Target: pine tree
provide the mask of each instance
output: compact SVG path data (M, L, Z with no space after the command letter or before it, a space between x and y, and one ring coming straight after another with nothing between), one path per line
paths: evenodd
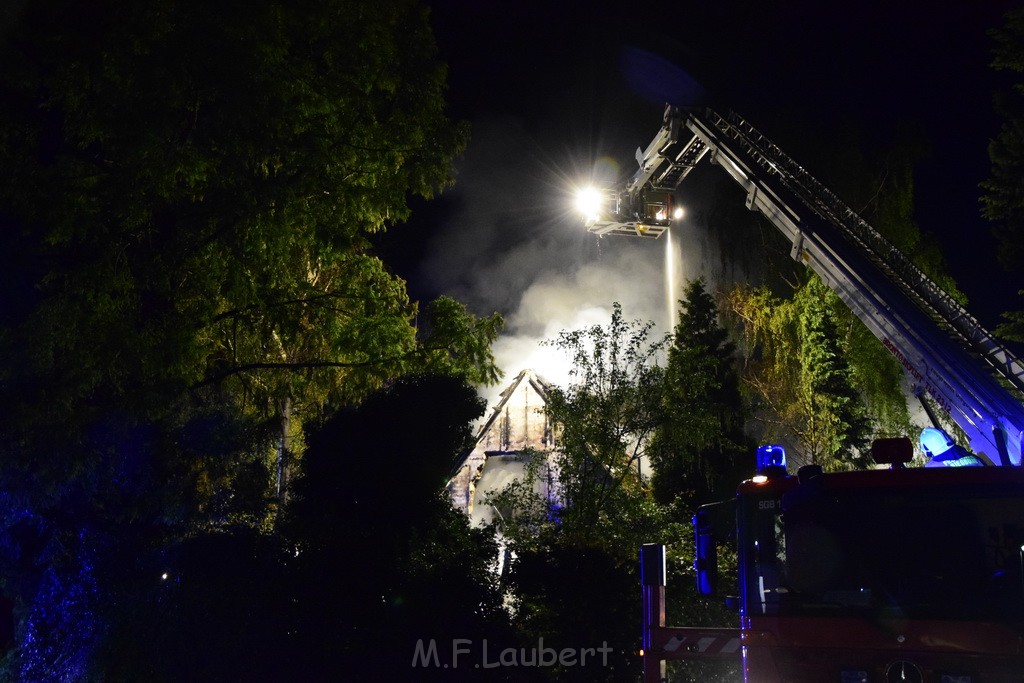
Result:
M735 472L744 449L743 425L744 413L735 356L736 348L725 329L719 324L718 308L701 279L689 282L680 303L680 316L669 351L661 402L663 420L657 431L652 450L655 498L667 504L686 491L700 491L697 497L704 498L712 491L735 484L740 478Z
M803 420L797 431L810 462L820 464L830 469L840 467L840 456L844 456L842 462L863 466L862 453L866 444L869 425L862 403L854 385L853 374L841 345L836 316L827 303L830 292L818 278L812 278L797 294L795 302L799 308L800 351L798 357L800 372L798 407Z

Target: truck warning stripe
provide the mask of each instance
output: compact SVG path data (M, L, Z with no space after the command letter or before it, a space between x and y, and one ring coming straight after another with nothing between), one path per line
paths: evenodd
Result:
M665 659L728 658L735 658L741 656L741 644L738 631L731 629L667 628L657 628L653 634L653 652L661 651Z

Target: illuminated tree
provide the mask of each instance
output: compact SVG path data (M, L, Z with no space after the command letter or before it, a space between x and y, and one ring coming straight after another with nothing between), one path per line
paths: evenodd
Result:
M765 441L793 439L801 460L831 468L842 468L861 464L871 425L857 388L856 376L848 361L836 312L842 302L816 277L812 276L787 300L776 297L763 288L734 290L730 296L730 308L741 322L745 343L746 365L742 377L761 405L758 414L764 426Z
M655 363L665 344L665 339L650 340L651 323L624 320L620 304L616 303L608 326L594 325L581 330L563 331L551 344L565 352L572 360L570 385L549 391L546 410L557 433L559 488L564 501L562 524L585 536L601 538L603 525L616 523L626 500L644 498L644 484L640 475L640 461L645 457L661 413L657 398L664 371Z
M501 322L497 316L481 319L446 297L420 308L371 248L371 236L408 217L410 197L431 197L453 181L453 160L465 145L466 128L447 119L444 100L445 68L438 60L425 9L412 0L383 3L159 0L152 2L45 0L21 4L0 44L0 163L0 272L7 296L0 314L0 422L5 438L0 447L4 565L14 577L7 586L23 604L49 599L34 590L41 567L81 553L66 542L86 524L90 543L140 549L230 521L261 525L268 517L273 448L285 453L300 424L332 404L353 403L402 374L427 371L492 382L498 374L489 350ZM18 525L25 510L32 516L31 535Z
M655 496L660 502L669 503L678 495L699 492L699 498L723 496L744 477L738 470L743 453L753 452L743 434L745 414L740 389L735 345L718 319L718 308L701 279L687 283L680 306L679 319L668 354L668 359L662 392L662 408L665 412L652 446L653 483Z
M686 522L691 511L682 510L683 501L673 499L673 506L659 504L653 497L649 480L640 472L641 461L649 457L655 436L673 416L665 408L666 369L659 365L670 337L653 337L651 323L624 320L620 305L614 304L610 323L560 333L550 344L566 352L572 363L570 385L549 390L546 410L557 434L555 459L560 496L552 500L535 494L530 477L491 497L490 502L506 511L498 528L514 552L506 583L515 612L514 622L526 644L542 637L551 644L607 641L614 651L607 666L599 670L563 668L546 671L551 680L634 681L638 674L638 634L630 616L639 610L637 551L641 543L662 542L674 544L669 560L675 569L692 566L693 556ZM701 601L692 584L677 587L675 605L711 625L727 625L733 615ZM535 477L546 473L527 470Z

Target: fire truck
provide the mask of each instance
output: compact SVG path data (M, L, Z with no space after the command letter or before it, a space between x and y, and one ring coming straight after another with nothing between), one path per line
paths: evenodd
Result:
M669 627L665 617L665 546L652 544L641 547L644 683L666 681L666 660L723 659L739 662L746 682L868 683L881 682L961 683L1024 682L1024 470L1020 457L1024 424L1024 366L949 295L821 183L738 115L721 116L711 110L682 110L668 106L661 127L646 150L636 150L639 169L620 189L602 192L585 214L587 229L596 234L658 238L673 223L672 193L699 162L709 159L745 190L747 208L761 212L790 241L792 257L810 267L859 317L903 367L936 426L923 431L919 442L928 464L911 468L915 448L909 438L875 440L871 448L877 469L830 473L813 464L789 473L783 447L768 445L757 450L757 475L740 484L733 499L700 507L693 518L697 588L704 595L722 595L739 614L736 628ZM738 582L724 587L718 573L717 549L726 542L737 550ZM940 427L939 410L964 432L968 448L957 446Z

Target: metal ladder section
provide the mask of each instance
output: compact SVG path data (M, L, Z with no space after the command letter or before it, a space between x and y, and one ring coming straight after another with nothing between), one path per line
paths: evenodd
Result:
M700 161L707 151L707 147L700 138L693 136L674 157L670 159L666 169L651 180L653 186L657 189L662 189L673 191L678 188L684 178Z
M709 109L705 112L707 124L741 146L765 172L774 175L821 217L837 227L850 242L856 245L887 274L891 281L920 304L924 310L988 365L996 375L1018 391L1024 392L1024 366L984 328L971 314L855 212L768 139L734 112L726 119Z

